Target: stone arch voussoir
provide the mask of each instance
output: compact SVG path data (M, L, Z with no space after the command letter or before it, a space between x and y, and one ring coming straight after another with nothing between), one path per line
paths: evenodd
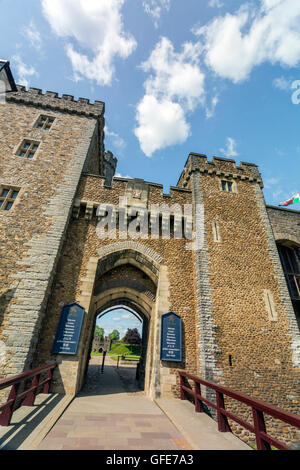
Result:
M97 250L97 254L99 255L99 259L113 253L125 250L133 250L138 252L144 255L149 258L158 265L163 264L163 257L156 252L152 249L140 243L132 241L126 241L122 242L119 242L111 244Z
M300 236L296 236L289 233L280 232L282 233L276 232L275 231L274 236L276 243L281 244L279 243L284 243L288 242L288 244L293 245L300 247Z

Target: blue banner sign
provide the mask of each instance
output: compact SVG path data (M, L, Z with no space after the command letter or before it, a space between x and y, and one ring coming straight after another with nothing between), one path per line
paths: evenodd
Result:
M82 325L85 311L79 304L73 303L74 304L67 305L63 307L52 351L53 354L65 354L76 355L78 346Z
M180 317L174 313L170 312L169 313L162 315L161 332L161 350L160 359L164 361L169 361L182 362L182 321Z

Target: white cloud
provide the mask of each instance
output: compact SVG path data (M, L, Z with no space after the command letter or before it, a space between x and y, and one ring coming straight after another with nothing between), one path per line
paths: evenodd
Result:
M233 138L229 137L227 138L226 147L223 149L222 147L220 150L221 153L227 157L234 157L238 156L238 152L236 150L236 146L237 146L236 142Z
M216 95L212 98L210 107L206 105L206 116L207 118L211 118L214 115L215 109L219 101L219 99L217 95Z
M170 40L164 37L157 43L148 60L141 65L144 71L152 73L145 83L146 93L160 98L162 97L171 100L177 100L185 104L188 109L193 109L203 97L204 91L204 75L201 71L198 64L199 52L196 45L189 43L184 44L181 53L176 53Z
M273 85L277 88L284 91L288 91L292 89L292 80L289 80L282 76L273 80Z
M128 57L136 47L136 42L132 35L125 32L122 20L121 9L125 0L75 0L41 0L44 14L56 35L68 38L68 42L66 46L66 51L72 65L75 79L79 80L84 77L95 81L100 85L110 85L115 71L114 60L118 56L124 59ZM86 52L77 49L82 47ZM92 54L91 59L86 53ZM70 41L71 37L76 46Z
M282 194L284 194L284 193L282 189L278 189L278 190L273 192L272 194L272 198L275 200L279 198L278 197Z
M20 55L17 54L12 57L11 64L14 70L16 70L16 81L19 85L23 85L28 88L30 83L29 79L31 76L38 75L34 67L29 65L25 64L20 56Z
M220 8L224 5L223 4L220 0L210 0L209 2L209 6L212 7Z
M134 131L139 141L142 151L149 157L157 150L167 146L184 142L190 134L190 128L186 121L186 112L194 110L197 105L204 102L204 76L198 64L200 51L197 44L185 43L180 53L176 53L170 40L163 37L157 44L150 56L141 66L144 71L150 74L144 84L146 93L138 105L136 116L138 124Z
M38 51L40 51L42 46L42 40L40 34L33 21L31 21L29 26L24 28L22 32L22 33L29 41L31 46L37 50Z
M154 95L146 95L138 105L137 110L137 120L139 125L134 131L136 136L140 142L140 146L145 155L149 157L157 150L168 146L181 143L185 141L189 134L189 126L186 122L183 109L179 104L166 99L158 100Z
M122 151L126 146L126 144L123 138L121 138L118 134L114 132L109 130L107 126L105 126L104 131L107 136L111 137L112 143L112 145L118 149L120 151Z
M128 175L122 175L122 174L118 172L113 176L117 177L129 179L132 179L132 177Z
M143 0L143 5L145 12L151 16L154 22L155 27L158 27L158 21L160 18L163 9L169 11L170 7L170 1L172 0Z
M213 19L209 24L193 31L204 40L205 59L206 64L214 70L220 77L231 79L235 84L248 78L253 68L265 62L278 63L284 66L292 67L298 65L300 58L300 0L261 0L260 8L253 9L253 5L245 4L234 14L228 13L224 16Z
M272 177L271 178L267 178L264 182L264 186L266 189L270 189L274 186L277 186L279 182L280 181L276 178Z
M284 157L286 154L285 152L280 149L276 148L275 149L276 154L280 157Z

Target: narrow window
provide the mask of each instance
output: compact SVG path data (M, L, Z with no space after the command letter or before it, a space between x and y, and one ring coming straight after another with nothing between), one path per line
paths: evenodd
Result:
M38 148L39 144L38 142L28 140L24 140L19 148L17 152L17 155L22 157L32 159L34 156Z
M291 247L289 247L282 245L277 246L282 265L289 291L292 300L300 300L300 272L295 250Z
M170 215L170 237L173 237L174 235L174 228L175 224L174 215Z
M231 192L235 192L234 190L234 186L232 181L222 180L221 181L221 187L222 191Z
M38 119L35 125L36 128L44 130L50 130L55 118L50 116L42 115L38 118Z
M232 356L230 353L228 356L229 362L229 366L232 367Z
M2 210L7 211L11 210L18 195L19 191L19 189L8 187L0 188L0 211Z
M275 306L273 297L272 293L268 290L265 290L264 292L264 296L266 307L268 314L269 320L272 321L277 321L278 319L277 313L275 309Z
M213 220L212 224L214 240L216 242L221 242L221 239L219 227L217 220Z

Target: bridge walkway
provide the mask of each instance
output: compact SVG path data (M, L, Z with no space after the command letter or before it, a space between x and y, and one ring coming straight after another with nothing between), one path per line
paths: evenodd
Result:
M108 357L104 373L101 375L101 358L97 357L90 361L88 382L81 392L72 402L65 412L39 446L38 449L62 449L145 450L177 450L208 449L250 449L243 442L231 435L220 433L216 430L216 423L208 417L200 425L202 432L196 437L190 438L196 432L195 425L196 418L193 405L173 399L162 399L156 403L148 399L142 391L138 389L133 379L136 367L122 366L117 370L114 362ZM203 426L207 428L207 432L203 431Z
M128 364L117 369L114 361L107 357L104 374L101 374L101 364L102 358L98 356L92 359L88 371L88 379L82 391L75 397L39 394L33 407L22 406L14 413L11 425L7 427L0 426L0 449L39 450L188 450L251 450L248 446L230 433L218 433L216 422L203 413L195 413L193 405L189 402L171 398L163 398L153 402L138 388L134 380L135 366Z

